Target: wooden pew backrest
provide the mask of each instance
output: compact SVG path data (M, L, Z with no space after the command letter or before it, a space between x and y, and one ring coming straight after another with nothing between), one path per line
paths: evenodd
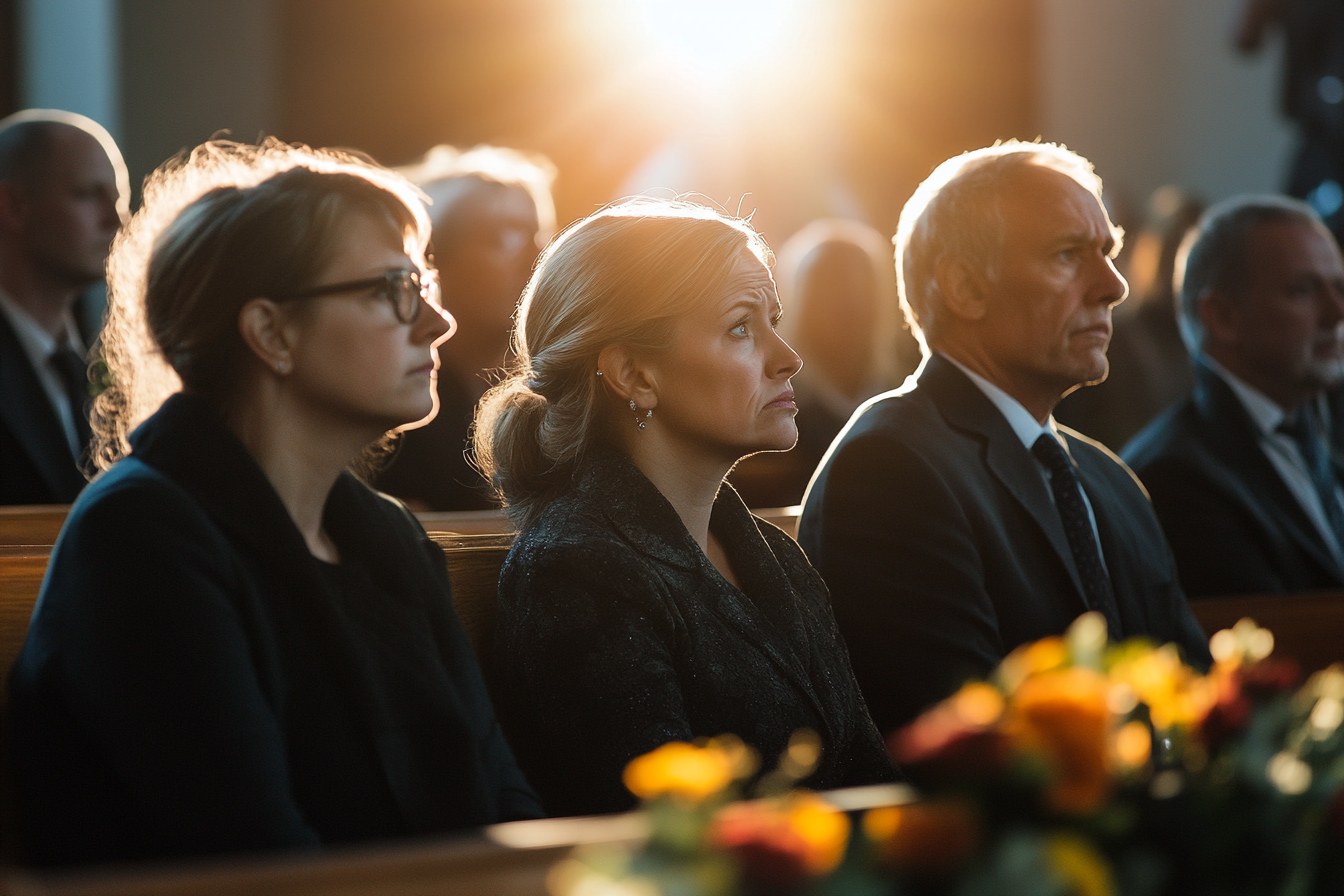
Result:
M460 620L472 643L484 671L489 667L497 615L497 587L500 570L513 541L513 535L489 535L455 536L430 532L430 537L444 550L451 584L453 601Z
M1306 674L1337 662L1344 662L1344 591L1288 593L1193 599L1189 602L1192 610L1210 637L1219 630L1232 627L1241 618L1248 617L1272 632L1275 638L1274 655L1297 660Z
M69 511L69 505L16 505L12 506L0 506L0 545L53 545Z

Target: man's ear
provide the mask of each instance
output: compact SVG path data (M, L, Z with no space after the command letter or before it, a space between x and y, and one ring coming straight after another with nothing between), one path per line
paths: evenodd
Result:
M984 317L988 308L988 293L982 272L975 270L964 262L953 258L944 258L936 265L935 276L946 310L958 318L970 321L978 321Z
M293 347L294 337L289 317L277 303L265 298L254 298L246 303L239 312L238 327L243 341L263 365L279 376L287 376L293 370Z
M1197 306L1197 314L1206 334L1206 342L1218 345L1236 345L1241 337L1243 312L1242 303L1227 293L1210 289L1200 300Z
M606 347L599 355L598 368L602 373L601 380L612 395L623 403L633 400L640 409L651 409L657 406L657 383L653 373L629 346L619 344Z

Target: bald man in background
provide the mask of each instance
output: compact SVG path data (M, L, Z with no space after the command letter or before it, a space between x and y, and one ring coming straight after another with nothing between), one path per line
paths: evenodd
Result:
M0 121L0 505L71 503L87 482L82 470L90 444L88 350L95 333L79 325L75 305L89 288L103 279L110 244L127 213L128 179L119 151L105 130L89 118L56 110L25 110Z

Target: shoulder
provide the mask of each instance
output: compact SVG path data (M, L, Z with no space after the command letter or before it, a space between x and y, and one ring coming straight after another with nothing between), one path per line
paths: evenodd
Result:
M1152 465L1183 456L1187 457L1200 452L1201 434L1200 421L1191 400L1188 399L1166 410L1134 436L1121 452L1124 461L1141 474Z

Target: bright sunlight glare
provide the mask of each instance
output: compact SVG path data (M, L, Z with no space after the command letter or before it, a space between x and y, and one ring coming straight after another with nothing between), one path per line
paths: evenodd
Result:
M716 80L788 61L804 0L635 0L632 4L640 25L654 45L681 67L707 80Z

